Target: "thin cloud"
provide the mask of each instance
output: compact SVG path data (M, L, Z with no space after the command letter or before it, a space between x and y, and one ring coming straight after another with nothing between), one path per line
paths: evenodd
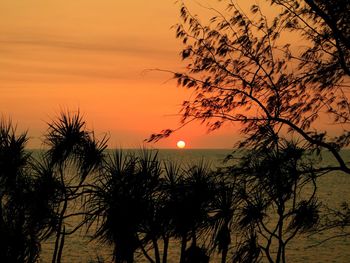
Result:
M160 40L154 40L154 42L150 39L146 41L143 39L123 37L116 39L102 39L99 41L92 42L92 41L77 40L56 36L58 37L38 36L0 36L0 45L9 45L15 49L14 45L21 46L36 46L50 48L54 48L85 51L102 52L124 53L133 54L139 56L162 56L160 57L169 56L173 56L177 49L168 49L159 43L155 43Z
M55 36L51 35L28 34L21 35L17 34L0 34L0 53L4 54L0 59L0 68L2 72L0 79L10 81L15 80L18 76L22 79L40 78L40 75L46 75L51 79L55 77L64 76L104 79L135 79L143 76L142 71L148 68L159 67L176 56L178 52L158 43L153 43L152 39L142 40L136 37L126 37L119 39L104 39L100 38L87 41L83 39ZM74 56L77 52L82 55L75 59Z

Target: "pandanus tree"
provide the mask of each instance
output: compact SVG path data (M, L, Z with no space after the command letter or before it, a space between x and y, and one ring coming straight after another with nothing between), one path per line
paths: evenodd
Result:
M185 205L187 198L185 187L184 178L184 174L179 167L173 164L172 166L169 162L166 166L166 180L164 186L164 190L167 200L167 209L170 221L171 227L171 236L177 238L181 240L180 258L180 262L183 261L187 240L187 235L188 229L186 220L187 214L187 210Z
M2 262L16 262L21 263L26 262L30 263L39 261L40 243L50 232L50 227L55 225L54 215L54 210L51 202L53 193L48 193L48 186L52 183L51 178L47 178L45 173L37 173L37 165L30 152L25 149L27 138L26 133L16 134L16 130L10 121L1 120L0 125L0 257Z
M70 218L80 214L71 210L79 204L78 199L83 197L85 190L84 184L88 176L97 169L101 165L104 155L104 151L106 147L106 137L99 141L95 138L94 133L86 128L86 124L79 112L75 113L62 113L57 119L48 124L49 128L45 136L45 142L48 148L44 158L48 164L41 166L44 170L51 172L51 176L59 183L59 192L60 196L56 199L56 213L57 223L55 227L55 245L51 263L61 262L61 259L64 246L65 236L74 233L83 225L83 221L69 229L65 222Z
M210 216L209 221L212 238L211 239L211 247L221 253L221 263L226 263L232 240L233 231L235 228L238 216L237 215L237 211L239 206L242 201L239 194L240 187L239 182L229 174L220 169L215 177L215 187L214 196L210 206Z
M25 133L17 136L14 128L11 123L1 120L0 127L0 233L0 257L6 262L34 262L38 254L38 245L36 233L30 233L28 228L30 223L26 219L30 211L26 197L31 191L31 184L29 174L29 170L30 154L24 150L27 138Z
M143 250L148 259L152 262L151 258L143 248L150 242L157 247L158 232L154 229L157 228L155 220L158 216L155 209L154 202L157 188L159 184L160 168L160 164L157 157L157 152L153 152L145 150L138 156L134 153L130 153L124 154L123 151L116 150L104 163L91 190L89 200L87 204L88 208L88 220L92 223L97 221L97 230L94 237L99 239L103 242L112 245L114 262L119 263L130 263L134 262L134 256L137 249ZM160 262L159 255L156 254L156 261ZM155 251L159 252L156 247Z
M164 225L162 237L164 245L163 252L163 259L162 263L166 263L167 261L168 250L170 238L176 236L175 231L175 222L172 215L176 212L176 206L173 198L177 196L176 192L178 191L178 185L180 185L183 179L183 171L180 163L173 160L164 161L164 173L162 183L162 201L163 207L162 220Z
M286 249L291 240L298 235L304 234L316 228L320 218L316 189L317 174L313 168L313 158L307 158L308 151L300 147L295 143L281 140L263 149L248 152L242 159L241 163L231 172L239 178L241 187L240 192L242 203L239 207L239 219L238 223L247 239L242 241L242 246L235 252L235 259L240 262L244 259L249 259L249 262L257 260L263 254L269 262L286 262Z
M139 236L142 242L141 250L148 260L152 263L156 263L167 262L167 257L169 237L169 217L166 197L163 190L164 182L162 164L158 156L158 151L143 149L139 154L139 173L147 180L144 185L146 190L145 197L147 201L147 212L139 232ZM147 246L153 248L154 259L152 259L146 251ZM160 240L163 240L163 250L160 249Z
M188 256L191 256L191 251L198 249L197 241L202 235L208 227L208 218L209 206L213 193L213 187L214 181L211 173L209 164L203 161L189 166L179 173L176 166L172 167L168 165L167 170L167 184L165 188L166 194L168 198L168 208L170 215L170 222L173 229L172 232L172 236L180 240L181 244L180 251L180 263L186 262L190 262ZM191 243L188 253L186 253L187 243L191 239Z

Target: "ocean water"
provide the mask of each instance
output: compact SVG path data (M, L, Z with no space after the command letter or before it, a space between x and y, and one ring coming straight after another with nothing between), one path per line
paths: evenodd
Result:
M287 251L287 262L330 262L345 263L350 262L350 237L333 239L327 242L317 245L320 241L325 239L335 233L329 232L318 236L302 237L297 237L290 242ZM90 241L89 237L91 233L86 233L85 228L71 236L66 237L65 245L62 262L67 263L86 263L98 256L103 257L106 262L111 262L111 248L105 245ZM350 175L337 172L333 172L321 177L318 182L318 197L321 202L330 206L338 206L345 201L350 201ZM159 151L160 158L165 160L169 159L184 163L190 164L203 159L211 163L212 166L223 166L223 159L232 151L228 149L212 150L214 149L202 150L187 149L185 150L164 150ZM42 244L41 263L51 262L51 258L54 245L53 240L49 240ZM168 261L170 263L177 263L179 258L179 251L180 245L174 241L170 246ZM324 153L322 163L325 164L335 164L335 160L329 154ZM350 150L344 150L342 153L343 158L350 161ZM135 262L149 262L140 256ZM210 262L220 262L218 257L213 256Z

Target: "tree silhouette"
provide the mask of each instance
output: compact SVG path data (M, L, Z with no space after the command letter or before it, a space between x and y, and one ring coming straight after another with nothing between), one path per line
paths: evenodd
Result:
M240 181L242 204L240 207L240 217L239 224L248 239L244 241L236 254L237 260L255 255L255 260L259 258L261 252L264 254L269 262L286 262L286 248L290 241L298 235L306 233L315 229L318 225L320 216L319 210L319 204L316 193L316 188L317 175L313 167L313 159L307 158L308 152L304 149L299 147L293 142L281 140L277 144L258 151L254 150L243 157L241 163L231 172L238 177Z
M177 167L167 166L167 185L165 188L166 194L168 197L168 209L173 230L172 236L181 240L180 257L180 263L186 262L186 250L188 240L191 240L191 246L187 249L197 249L197 240L205 231L208 227L209 211L209 206L214 194L214 181L209 164L201 160L200 162L190 165L181 172Z
M144 191L144 195L143 199L147 202L145 207L147 211L138 232L139 239L141 240L141 249L143 253L148 259L150 262L161 263L161 252L157 241L166 234L167 227L165 225L167 222L164 212L164 201L161 189L161 177L162 173L161 162L158 156L158 151L143 149L138 153L138 174L142 179ZM155 260L151 259L145 248L149 243L153 248ZM164 259L166 254L163 254L163 261Z
M346 93L343 89L348 86L349 76L349 5L348 1L296 0L276 0L271 2L278 12L274 17L265 17L260 6L251 5L251 15L246 14L234 1L227 1L227 10L221 12L213 8L209 8L214 14L207 25L201 23L200 18L192 14L185 5L181 6L181 23L176 26L176 37L182 40L185 46L182 52L182 59L188 62L185 72L174 73L174 77L180 86L193 90L194 94L190 100L183 102L181 113L183 125L196 119L206 123L210 130L218 129L226 122L240 122L244 138L239 147L257 146L263 142L268 132L272 140L287 132L301 140L317 151L325 149L331 152L339 165L321 168L324 170L340 170L350 174L350 170L338 151L350 143L349 133L345 130L332 137L317 127L319 123L326 119L334 124L348 125L350 109ZM173 130L168 129L151 136L149 140L158 140L171 134ZM295 42L285 42L290 33L295 38Z
M177 206L175 201L177 196L178 186L182 184L183 176L183 172L182 168L181 163L177 162L173 160L168 160L164 162L164 178L162 184L162 188L163 196L162 200L163 206L163 211L164 232L162 236L164 244L163 255L163 259L162 263L166 263L167 261L168 247L170 238L176 237L175 221L172 215L174 214L174 208ZM180 253L184 253L183 249ZM181 254L180 257L181 260Z
M213 237L212 238L212 247L217 248L221 255L221 263L226 263L228 254L232 241L231 239L232 231L235 227L237 218L237 211L241 201L239 191L240 187L231 174L228 175L221 171L215 176L217 177L216 181L215 194L210 207L210 212L212 215L209 221L210 223Z
M36 173L35 167L31 153L25 150L27 139L26 133L17 135L15 128L10 121L1 120L0 125L0 257L2 262L37 262L40 251L40 243L47 235L49 227L55 223L51 221L53 211L50 202L51 198L45 194L48 184L45 175Z
M117 150L106 156L105 140L97 141L92 133L86 129L85 124L79 114L72 115L63 113L59 119L51 124L46 137L50 149L35 158L25 149L26 133L17 135L11 123L2 122L0 126L0 257L5 262L38 262L41 242L54 235L55 245L52 262L61 262L66 235L72 234L84 225L97 227L94 237L113 246L113 255L115 263L134 262L136 251L141 252L150 263L167 263L168 247L171 240L180 242L180 263L209 262L209 253L217 249L221 254L221 262L226 263L230 253L236 262L258 262L263 253L270 262L286 262L286 247L295 236L315 230L320 220L319 205L316 195L316 181L320 170L313 167L315 160L306 158L312 151L301 148L295 143L279 138L266 137L264 143L251 150L244 149L238 164L215 170L204 160L183 166L171 160L161 163L158 152L144 149L136 153ZM344 212L331 215L338 217L328 222L348 224L348 207L344 204ZM78 224L69 227L65 220L78 216L82 217ZM321 228L332 228L330 224L323 224ZM234 234L238 242L230 240ZM163 241L163 250L159 247Z
M349 51L350 53L350 35L349 26L350 22L349 15L350 5L348 1L344 0L336 1L314 0L305 0L301 1L293 0L271 0L270 3L283 7L284 11L281 14L285 20L290 21L288 28L299 33L304 35L307 39L311 41L312 45L303 52L300 57L304 59L300 65L304 70L309 72L309 78L313 81L326 83L331 82L345 75L350 76Z
M98 227L95 236L105 243L111 244L114 248L113 256L116 263L126 262L129 263L134 262L134 254L137 249L142 248L149 240L156 245L157 232L154 233L153 222L153 195L159 183L160 168L157 153L146 151L140 156L136 156L133 152L125 155L122 151L116 150L104 163L103 167L91 192L91 196L88 203L89 210L89 214L88 218L90 222L98 221ZM157 255L157 263L161 259Z
M313 172L341 171L350 174L350 168L340 152L350 144L350 134L348 130L350 114L350 107L347 90L349 86L350 66L350 21L349 17L350 2L345 0L336 1L314 0L266 0L268 6L260 6L254 3L250 6L250 11L241 8L236 1L225 0L226 9L222 11L211 7L203 7L214 15L206 22L193 13L181 2L180 12L181 22L175 26L176 36L185 44L180 56L188 65L182 72L167 71L173 74L179 86L193 91L190 99L183 102L181 109L181 124L178 129L195 120L207 125L209 131L218 129L225 123L238 123L243 137L237 144L238 148L251 148L263 151L274 145L283 137L293 138L322 158L324 151L329 151L336 162L332 165L320 165ZM332 209L323 229L337 227L344 231L349 211L342 209ZM150 136L149 141L155 141L171 135L176 130L167 129ZM249 247L254 247L256 236L254 232L246 235L252 242L244 243ZM335 125L340 129L321 128L320 123ZM267 7L274 11L276 15L264 16Z
M114 250L113 254L114 262L133 262L137 250L141 252L150 263L167 263L169 240L180 240L180 262L205 262L210 259L206 254L205 244L206 234L211 230L210 214L211 204L216 197L215 178L208 163L202 161L183 167L178 163L171 161L159 162L157 151L143 150L138 153L130 152L126 154L122 150L117 150L106 159L92 186L87 204L87 220L92 224L97 223L97 231L93 237L113 246ZM163 241L163 249L160 249L160 241ZM154 250L152 254L148 253L150 249ZM202 243L201 248L197 243ZM190 246L186 245L191 241Z
M36 259L38 252L38 243L35 234L31 236L24 227L26 223L25 216L29 213L26 201L25 196L30 190L30 182L28 182L27 172L26 168L28 167L30 154L26 153L24 149L27 139L25 133L17 136L11 122L6 123L4 120L1 120L0 127L0 202L0 230L1 234L0 257L6 262L32 262Z
M66 113L62 112L58 119L48 123L49 127L44 140L49 148L44 157L47 161L52 175L59 184L60 195L57 199L58 203L56 213L57 218L55 246L52 259L52 263L61 262L61 259L64 246L65 236L75 232L85 223L82 222L70 229L66 228L65 221L69 218L76 216L81 216L81 213L68 211L68 205L74 206L77 200L85 194L84 189L84 183L88 175L97 170L102 163L106 146L106 137L100 141L96 139L93 132L86 129L86 124L79 112L75 113ZM41 168L47 169L46 165Z

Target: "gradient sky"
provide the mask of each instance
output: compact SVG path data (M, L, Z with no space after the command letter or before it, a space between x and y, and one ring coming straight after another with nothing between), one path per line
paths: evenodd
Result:
M179 21L179 5L173 0L76 0L72 1L52 0L0 0L0 113L6 118L10 117L17 125L19 131L27 130L30 137L29 147L40 147L46 124L63 110L75 110L79 108L85 117L89 128L94 129L97 135L108 133L111 137L109 147L139 147L149 135L167 128L176 128L179 124L178 111L183 100L191 96L191 92L177 87L175 81L169 81L171 75L147 70L155 68L175 70L181 70L182 66L180 59L181 43L175 39L175 31L170 27ZM174 148L177 140L184 139L190 148L231 148L238 137L237 128L227 126L216 132L207 134L205 127L194 123L153 146L159 148ZM218 1L210 1L214 5Z

